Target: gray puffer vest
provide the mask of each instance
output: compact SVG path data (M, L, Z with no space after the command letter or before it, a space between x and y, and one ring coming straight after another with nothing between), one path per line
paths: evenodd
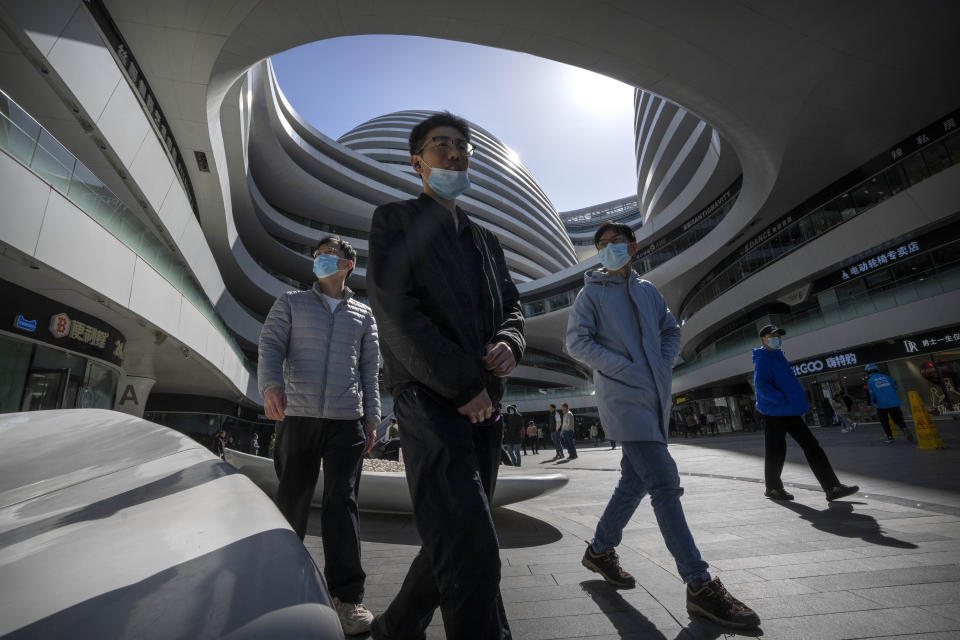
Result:
M371 308L351 298L353 294L348 288L341 303L331 312L318 287L315 283L311 291L290 291L280 296L273 305L262 328L259 345L258 382L261 394L273 387L283 387L287 397L286 415L315 417L331 419L357 419L362 417L367 421L380 422L380 403L378 387L379 353L377 329Z

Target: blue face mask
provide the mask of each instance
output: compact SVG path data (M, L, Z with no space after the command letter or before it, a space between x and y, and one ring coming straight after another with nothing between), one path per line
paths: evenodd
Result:
M767 339L767 346L772 349L779 349L782 344L782 340L780 336L776 336Z
M471 185L469 178L466 171L458 171L435 168L430 167L430 173L427 179L427 183L434 192L440 197L446 200L454 200L467 190Z
M603 267L609 271L617 271L628 263L630 259L628 245L623 243L611 243L599 252L600 261Z
M340 259L337 256L329 254L321 254L315 258L313 266L313 273L319 278L325 278L335 274L338 270L338 263Z

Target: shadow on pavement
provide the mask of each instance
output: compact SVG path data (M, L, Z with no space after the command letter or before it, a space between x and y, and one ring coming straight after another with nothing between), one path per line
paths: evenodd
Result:
M633 640L671 640L630 603L623 598L615 588L602 580L590 580L579 583L581 587L594 601L611 622L621 638L629 638ZM720 626L701 618L691 617L688 623L672 640L716 640L722 637L742 636L747 637L759 637L764 634L760 628L745 630L735 630Z
M545 522L527 515L505 508L498 508L493 510L494 521L501 547L507 549L533 547L554 543L562 538L560 530ZM392 514L363 512L360 516L360 536L362 541L367 542L420 546L421 541L412 517L408 514ZM319 512L311 518L308 525L307 535L320 537L321 533Z
M862 502L830 502L826 510L818 510L804 504L795 502L784 502L778 501L777 504L797 513L801 519L809 521L817 529L838 536L853 538L859 538L869 543L879 545L905 549L913 549L918 548L916 544L890 537L884 534L880 525L874 517L854 512L854 505L862 505L867 504Z

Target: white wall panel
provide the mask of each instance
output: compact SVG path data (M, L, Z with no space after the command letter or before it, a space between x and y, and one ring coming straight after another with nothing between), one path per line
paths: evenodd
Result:
M5 153L0 152L0 194L3 194L0 206L0 240L31 256L35 252L51 188L33 175L30 171Z
M184 190L178 179L174 179L171 183L164 198L158 210L158 215L163 221L169 235L175 242L179 242L185 231L188 227L188 223L191 218L195 219L194 214Z
M47 56L81 4L79 0L3 0L0 4L16 23L21 25L42 55Z
M133 286L131 292L129 306L131 310L147 319L168 334L179 337L180 309L183 298L179 291L141 259L137 258Z
M51 191L36 250L34 254L38 259L117 302L126 305L129 300L136 258L136 254L65 198L56 192Z
M96 124L123 164L129 167L151 129L145 117L140 104L126 82L119 82L116 86Z
M95 120L99 118L115 89L122 80L121 73L111 55L103 44L90 16L84 11L75 11L69 23L47 56L49 62L60 76L68 82L72 91L91 118Z
M148 135L144 140L133 161L129 166L130 174L146 197L149 203L155 210L159 211L162 201L174 179L174 174L168 158L155 135ZM163 225L167 225L165 219Z
M208 328L210 324L204 315L188 300L184 298L181 303L178 329L176 334L179 340L196 353L201 355L205 353L208 336Z

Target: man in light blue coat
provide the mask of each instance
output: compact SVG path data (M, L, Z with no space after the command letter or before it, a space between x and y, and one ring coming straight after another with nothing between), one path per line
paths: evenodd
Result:
M891 418L909 442L913 442L913 437L905 422L900 400L897 393L897 383L889 376L880 372L877 364L867 364L865 370L868 374L868 388L870 401L877 409L878 417L886 436L886 442L889 444L894 442L890 424Z
M649 493L659 528L686 585L687 611L729 626L748 629L759 625L759 616L729 593L717 578L712 579L689 530L680 501L682 490L676 465L668 451L669 412L673 362L681 346L681 330L656 287L631 269L631 259L637 250L636 236L627 224L603 223L593 238L604 268L586 271L584 289L579 293L570 315L566 339L568 353L593 369L599 414L607 436L622 443L621 476L581 562L616 587L633 588L636 580L621 568L615 549L621 541L623 531L645 494Z

